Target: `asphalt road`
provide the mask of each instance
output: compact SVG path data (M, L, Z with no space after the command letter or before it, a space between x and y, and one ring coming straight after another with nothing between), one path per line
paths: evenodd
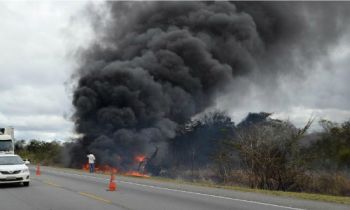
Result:
M71 170L66 170L47 167L41 167L42 176L35 176L34 168L31 168L32 176L31 185L27 187L8 185L0 185L0 210L108 210L125 210L227 210L246 210L250 209L265 210L278 210L313 209L317 210L328 209L334 210L349 209L350 206L280 197L235 191L164 182L154 180L117 176L117 191L112 192L107 191L109 179L107 175L92 174Z

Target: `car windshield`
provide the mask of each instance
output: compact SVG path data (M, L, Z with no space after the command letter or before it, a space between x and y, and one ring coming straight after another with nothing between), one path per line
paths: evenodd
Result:
M1 140L0 143L0 151L11 151L13 149L12 142L11 140Z
M13 165L24 164L23 160L20 157L16 156L2 156L4 157L0 157L0 165Z

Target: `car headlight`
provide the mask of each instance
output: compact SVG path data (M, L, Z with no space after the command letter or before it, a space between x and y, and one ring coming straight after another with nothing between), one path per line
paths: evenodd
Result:
M22 173L29 173L29 169L24 169L23 168Z

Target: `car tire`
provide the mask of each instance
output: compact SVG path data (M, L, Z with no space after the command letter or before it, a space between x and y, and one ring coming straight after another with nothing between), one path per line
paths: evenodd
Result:
M31 185L29 183L31 182L23 182L23 186L29 187L27 186Z

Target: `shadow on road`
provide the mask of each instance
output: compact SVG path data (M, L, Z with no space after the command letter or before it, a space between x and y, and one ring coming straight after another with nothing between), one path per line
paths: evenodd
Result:
M11 188L15 188L24 187L23 184L19 183L8 183L4 184L0 184L0 189Z

